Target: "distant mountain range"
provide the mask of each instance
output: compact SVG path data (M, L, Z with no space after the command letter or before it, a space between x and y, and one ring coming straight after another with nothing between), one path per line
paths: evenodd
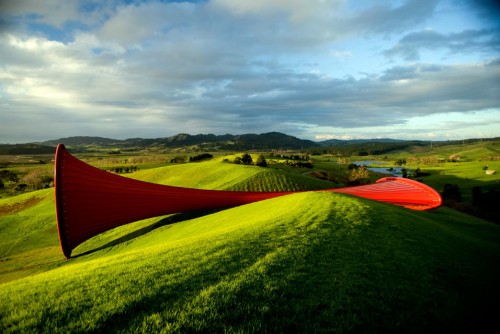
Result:
M98 137L74 137L62 138L55 140L51 140L39 143L46 146L54 146L59 143L63 143L67 146L74 147L85 147L94 146L124 148L141 148L152 147L168 149L182 148L217 149L225 150L242 149L271 149L275 148L290 149L316 147L319 145L312 141L299 139L295 137L276 132L261 134L251 134L235 135L227 134L223 135L205 134L192 135L183 133L168 137L147 139L141 138L132 138L121 140Z
M121 140L99 137L83 137L85 136L63 138L43 142L38 144L46 146L55 146L59 143L63 143L67 146L76 147L85 147L94 146L124 148L140 148L153 147L171 149L187 147L202 149L236 150L289 149L303 149L344 145L357 144L369 142L400 142L399 140L389 139L339 140L328 140L317 142L297 138L292 136L277 132L270 132L261 134L247 134L237 135L227 134L223 135L205 134L192 135L183 133L168 137L150 139L136 138Z
M82 136L75 136L35 143L19 144L0 144L0 154L43 154L53 152L56 145L62 143L75 150L87 150L92 147L111 148L126 150L151 148L158 149L176 149L183 148L203 150L268 150L272 149L285 150L294 150L347 145L371 142L401 142L393 139L335 140L328 140L317 142L303 139L277 132L270 132L261 134L247 134L237 135L227 134L223 135L205 134L192 135L183 133L168 137L147 139L143 138L131 138L123 140L102 137Z
M157 149L179 149L183 148L197 150L232 150L236 151L247 150L269 150L273 149L282 150L317 149L346 146L364 146L368 143L387 144L384 146L397 146L424 145L428 143L423 141L408 141L385 138L379 139L366 139L344 140L332 139L318 142L300 139L289 135L277 132L271 132L260 134L247 134L237 135L227 134L223 135L205 134L192 135L183 133L174 136L150 139L140 138L131 138L123 140L100 137L76 136L35 143L19 144L0 144L0 154L40 154L53 153L55 145L62 143L74 150L88 150L94 148L104 148L124 150Z

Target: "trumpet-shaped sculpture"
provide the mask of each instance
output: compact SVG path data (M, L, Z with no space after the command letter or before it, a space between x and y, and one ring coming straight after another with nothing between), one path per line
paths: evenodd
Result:
M65 258L70 258L72 250L87 239L110 229L132 222L147 218L181 212L232 207L294 193L295 192L248 192L193 189L148 183L116 175L91 166L77 159L66 150L63 144L59 144L56 151L55 162L55 195L57 222L60 243ZM424 210L438 207L441 203L441 197L435 190L421 183L412 180L400 178L382 178L374 184L352 187L323 190L317 191L328 191L349 194L402 206L416 210Z

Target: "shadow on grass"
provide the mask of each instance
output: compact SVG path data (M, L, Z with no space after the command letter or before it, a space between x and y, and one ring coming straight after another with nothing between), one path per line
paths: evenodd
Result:
M184 221L193 219L213 213L214 213L223 209L210 210L206 210L190 212L182 213L171 215L160 220L154 223L122 236L101 246L91 250L78 254L70 256L73 258L76 258L88 255L98 251L106 249L134 239L157 229L161 227Z

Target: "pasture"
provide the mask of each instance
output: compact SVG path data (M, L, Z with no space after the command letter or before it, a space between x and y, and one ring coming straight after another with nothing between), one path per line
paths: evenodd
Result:
M419 212L350 196L325 192L304 192L228 209L156 217L122 226L96 236L76 248L70 261L63 258L58 241L52 187L0 199L0 330L4 333L29 332L253 332L425 332L443 330L450 332L479 332L495 324L499 296L500 226L444 207L431 211ZM312 177L308 169L268 168L230 164L220 156L210 161L186 164L166 164L160 167L143 168L126 176L150 182L195 188L270 191L325 189L339 184ZM457 164L467 168L451 176L465 185L471 179L494 188L498 173L490 179L475 171L483 152ZM424 167L432 173L423 180L432 186L443 183L440 177L453 168L452 162L439 162ZM314 168L340 178L346 167L318 157Z

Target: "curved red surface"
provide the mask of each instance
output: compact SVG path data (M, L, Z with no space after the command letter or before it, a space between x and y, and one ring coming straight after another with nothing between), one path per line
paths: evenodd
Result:
M126 178L98 169L83 162L69 154L63 145L59 144L56 151L55 164L55 191L56 213L60 243L64 255L69 258L73 249L86 240L107 230L132 222L151 217L175 213L237 206L293 193L294 192L241 192L193 189L155 184ZM431 188L418 182L406 179L394 178L384 178L373 184L346 188L323 190L349 194L403 206L413 209L422 210L438 207L441 203L441 196Z
M440 206L442 202L440 194L432 188L420 182L405 178L388 177L377 180L376 184L370 184L361 186L333 189L331 191L339 193L344 193L401 206L415 210L426 210L436 208Z

